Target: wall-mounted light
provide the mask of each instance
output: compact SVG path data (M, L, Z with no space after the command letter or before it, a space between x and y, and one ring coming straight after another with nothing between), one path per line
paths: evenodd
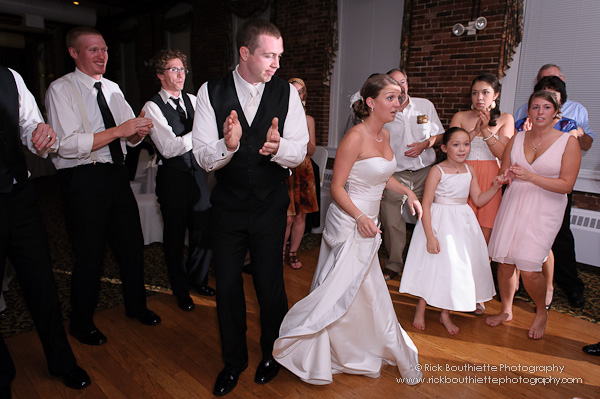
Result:
M468 22L467 29L460 23L453 25L452 29L452 33L456 36L460 36L466 31L468 35L473 35L477 32L475 31L484 29L487 25L487 19L484 17L480 17L473 21Z

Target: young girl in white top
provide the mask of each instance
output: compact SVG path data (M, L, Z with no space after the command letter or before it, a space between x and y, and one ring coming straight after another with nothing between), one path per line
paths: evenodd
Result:
M442 151L446 154L447 159L432 167L426 180L423 199L423 220L417 223L411 241L399 291L420 297L416 309L413 326L420 330L425 330L425 310L427 303L442 309L440 321L452 336L460 330L450 319L450 310L468 312L475 311L476 303L489 301L495 293L486 243L475 214L467 202L469 195L477 206L483 206L492 198L504 182L504 177L497 176L488 190L484 192L480 190L473 168L465 163L470 150L470 137L467 131L458 127L447 129L443 137Z

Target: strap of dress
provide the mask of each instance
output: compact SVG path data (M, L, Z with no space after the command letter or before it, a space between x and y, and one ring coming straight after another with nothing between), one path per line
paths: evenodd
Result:
M435 166L439 169L443 176L444 172L442 168L439 164L435 164Z

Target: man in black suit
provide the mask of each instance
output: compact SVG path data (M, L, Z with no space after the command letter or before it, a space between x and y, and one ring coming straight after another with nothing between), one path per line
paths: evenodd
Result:
M267 21L254 19L246 22L238 32L236 39L241 60L235 70L205 84L199 89L193 129L194 154L199 164L207 171L216 170L217 183L211 195L213 209L212 236L213 259L217 289L217 308L225 367L217 377L214 395L225 395L236 386L239 374L249 365L246 341L246 312L243 288L242 268L245 255L249 250L252 263L252 277L260 307L261 339L262 359L256 371L255 382L265 384L277 375L279 366L272 357L273 343L278 336L280 324L287 310L287 301L283 280L281 249L286 225L286 215L289 199L284 181L289 175L289 168L297 166L305 157L308 133L305 115L297 92L290 84L275 76L283 49L283 41L279 30Z
M69 388L80 389L90 385L90 379L86 372L78 366L65 333L59 300L52 274L49 251L45 229L37 201L37 194L33 185L28 180L28 172L21 144L27 145L29 150L42 157L57 149L56 134L43 120L33 96L26 87L21 76L11 69L0 65L0 84L3 94L0 98L0 287L3 279L7 257L11 261L20 283L27 306L31 314L43 347L50 374L63 377L65 383ZM10 384L15 375L15 367L4 341L0 336L0 399L11 398Z
M143 270L143 239L138 207L129 183L128 172L123 162L127 146L137 145L149 132L153 122L142 114L136 118L118 85L104 77L108 56L107 46L101 34L91 27L75 27L67 35L68 50L76 65L75 71L52 82L46 93L46 104L50 125L55 129L60 141L60 148L51 157L59 173L66 222L76 259L71 280L71 308L70 333L82 343L90 345L103 345L108 339L96 326L93 319L100 289L100 281L106 244L110 245L120 268L126 316L138 319L144 325L158 325L161 318L146 307L146 298Z
M208 273L211 256L209 234L210 189L208 185L206 172L197 165L192 152L192 129L196 99L194 95L182 93L187 73L187 57L178 50L167 49L159 51L154 59L154 68L162 89L146 103L143 109L148 117L154 121L149 135L159 151L159 163L156 181L156 191L163 219L163 240L165 257L171 288L180 308L185 311L192 311L195 305L189 294L188 284L203 296L215 296L214 290L207 285ZM184 262L184 243L187 229L189 246L187 262Z

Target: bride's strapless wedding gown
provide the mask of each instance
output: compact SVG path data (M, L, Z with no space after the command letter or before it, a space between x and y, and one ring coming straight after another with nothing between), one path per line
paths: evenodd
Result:
M312 384L327 384L332 382L332 374L343 373L364 375L375 378L379 377L382 366L388 364L396 366L407 384L416 384L422 375L418 368L418 352L413 342L399 324L379 263L378 252L381 241L380 234L373 238L364 238L357 232L355 220L333 203L328 210L318 263L309 295L295 304L285 317L280 329L280 336L275 342L273 354L277 361L305 381ZM354 204L368 217L377 222L381 197L387 181L395 169L396 161L376 157L356 161L352 168L347 181L346 189Z

